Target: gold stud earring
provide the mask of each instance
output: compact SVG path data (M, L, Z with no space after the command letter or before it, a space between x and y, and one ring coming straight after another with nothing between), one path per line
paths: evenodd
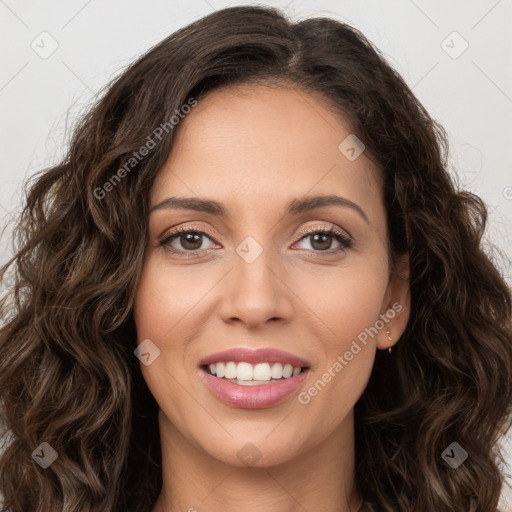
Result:
M388 330L387 329L386 333L389 341L391 342L393 341L390 335L390 331ZM391 346L390 348L389 346L388 351L391 355L392 350Z

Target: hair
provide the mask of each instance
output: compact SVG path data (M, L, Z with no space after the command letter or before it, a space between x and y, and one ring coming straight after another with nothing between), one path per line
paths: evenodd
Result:
M162 487L161 451L158 427L158 405L147 388L134 352L138 340L132 310L147 241L148 191L171 149L174 133L168 122L188 104L213 90L231 85L278 82L321 95L349 124L382 174L391 257L409 254L411 309L407 327L392 354L378 350L369 383L355 406L356 454L355 483L364 501L363 509L391 512L496 511L503 482L499 439L510 427L512 395L511 291L482 245L488 212L480 197L457 189L447 170L447 133L427 112L398 73L363 34L347 24L323 16L292 22L278 9L252 6L240 6L219 10L175 32L148 51L113 80L76 126L64 161L36 174L27 183L23 208L14 230L15 255L1 268L0 277L9 290L0 303L0 393L4 451L0 456L0 489L4 512L151 511ZM30 454L44 441L57 451L58 459L46 470L35 463ZM442 459L442 452L455 440L469 455L455 471ZM163 126L168 129L149 152L134 155Z

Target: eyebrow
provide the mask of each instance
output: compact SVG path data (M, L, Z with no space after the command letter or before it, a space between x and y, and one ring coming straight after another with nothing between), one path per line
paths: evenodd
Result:
M348 207L354 210L364 219L367 224L370 224L369 220L363 209L357 204L342 196L332 195L324 195L310 196L305 198L292 200L288 205L286 213L290 215L297 214L312 210L321 207L335 205L337 206ZM151 207L149 214L157 210L170 208L185 209L208 213L216 216L227 217L228 213L227 209L219 202L212 200L188 197L169 197Z

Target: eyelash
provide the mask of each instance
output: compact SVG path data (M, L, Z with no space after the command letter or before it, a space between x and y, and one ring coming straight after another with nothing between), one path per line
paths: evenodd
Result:
M340 245L337 249L324 251L311 249L310 251L320 255L330 255L345 251L352 247L352 239L342 232L333 227L329 229L322 227L311 226L302 232L299 239L294 244L312 235L317 234L323 234L332 235L334 239L340 243ZM181 227L167 234L164 238L159 241L158 245L173 254L182 255L196 252L205 251L205 249L183 251L173 248L169 245L174 239L179 237L182 233L191 233L205 236L213 240L213 236L209 233L205 231L188 227Z

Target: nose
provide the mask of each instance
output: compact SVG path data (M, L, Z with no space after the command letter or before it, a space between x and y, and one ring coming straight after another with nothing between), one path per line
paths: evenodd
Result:
M272 322L288 322L293 314L293 293L286 281L286 277L282 268L270 252L265 250L253 261L247 260L235 253L233 260L233 268L226 278L222 291L223 295L220 306L220 314L224 322L233 324L238 322L243 324L247 329L256 329Z

